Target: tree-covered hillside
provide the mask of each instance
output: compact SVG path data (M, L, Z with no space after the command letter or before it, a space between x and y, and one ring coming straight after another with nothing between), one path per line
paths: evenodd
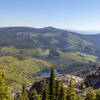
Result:
M77 33L64 30L58 29L52 27L40 28L40 29L28 27L9 27L7 28L0 28L0 46L8 46L13 45L14 47L21 48L36 48L40 47L45 48L59 48L60 50L67 51L76 51L88 53L92 54L95 53L96 49L97 48L92 48L97 44L94 44L98 42L95 42L95 38L99 36L90 36L78 34ZM99 39L96 40L100 41ZM6 38L6 42L5 40ZM93 41L90 41L91 40Z
M93 35L95 36L89 35L84 35L73 32L66 30L57 29L52 27L39 28L23 27L7 27L5 28L0 28L0 56L11 56L16 57L20 60L25 58L26 57L32 57L41 59L46 61L50 63L55 65L59 70L63 69L62 72L64 72L68 73L70 71L68 71L70 67L68 66L77 63L89 63L94 62L99 60L100 49L98 44L99 43L99 39L98 36L100 35ZM73 71L76 71L77 69L81 70L81 67L79 66L75 67L73 67ZM98 45L98 49L97 46L97 44ZM98 41L98 43L96 42Z

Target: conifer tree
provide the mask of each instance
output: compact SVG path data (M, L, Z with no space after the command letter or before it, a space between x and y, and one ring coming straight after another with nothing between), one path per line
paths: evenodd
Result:
M84 84L84 82L82 82L80 87L81 93L83 93L85 89Z
M48 86L45 86L42 92L42 96L41 99L44 100L48 100Z
M36 90L34 89L33 88L32 94L30 100L40 100L40 96L38 95Z
M96 100L95 93L93 89L91 88L89 88L89 89L86 96L85 100Z
M60 83L57 79L56 83L55 94L56 100L59 100L60 96Z
M63 83L62 81L60 92L59 100L65 100L65 90L63 84Z
M51 100L55 100L55 74L54 67L52 65L50 76L49 89L49 99Z
M25 87L25 85L23 85L22 90L22 94L20 98L20 100L27 100L28 97L27 94Z
M99 88L96 92L96 100L100 100L100 90Z
M67 93L66 100L76 100L77 98L77 96L74 89L74 83L73 85L72 75L71 78L69 88Z
M11 96L5 81L5 79L4 74L1 70L0 68L0 100L11 100Z
M80 86L81 94L81 99L84 99L85 89L84 82L82 82Z

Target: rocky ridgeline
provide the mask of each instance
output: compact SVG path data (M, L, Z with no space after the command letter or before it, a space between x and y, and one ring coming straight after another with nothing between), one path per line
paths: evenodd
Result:
M42 92L42 88L45 84L46 83L50 82L49 81L49 77L41 77L35 81L32 85L33 86L29 85L31 86L27 86L27 90L29 93L30 94L34 88L35 89L36 89L38 93L41 93ZM66 88L68 88L70 79L71 79L71 75L59 74L61 75L57 75L55 79L60 81L61 83L63 81L65 89ZM72 76L72 77L76 91L80 92L79 91L80 86L83 81L83 78L78 77L76 76ZM30 89L28 88L31 87Z
M96 89L100 88L100 68L98 68L95 73L92 74L85 77L84 79L77 76L73 76L64 74L57 75L55 78L56 82L58 79L61 83L63 80L64 87L67 88L68 88L69 84L69 82L71 78L72 77L75 89L75 90L77 93L81 93L81 90L80 89L83 82L86 83L84 85L86 89L88 86L94 87L92 88ZM33 83L28 83L26 87L26 89L29 95L31 95L33 89L36 89L38 93L41 93L42 91L42 87L47 83L49 83L49 77L45 76L46 77L40 76L42 77L36 77L36 81ZM18 93L19 96L21 93Z
M86 86L90 86L94 88L95 89L96 89L100 88L100 67L97 69L96 70L93 74L87 76L84 81Z
M56 75L55 79L56 81L59 80L61 82L63 82L65 88L68 88L69 87L69 83L71 78L73 79L74 87L75 87L75 91L80 94L82 91L81 92L81 87L84 81L84 84L86 90L88 86L90 86L94 88L95 89L96 89L100 88L100 68L98 68L94 73L85 77L84 79L77 76L68 75L64 74ZM45 86L46 83L49 83L49 77L47 76L43 77L43 76L39 77L36 77L36 79L34 83L28 83L26 86L26 90L27 90L29 97L31 94L33 89L36 89L39 94L42 92L42 87ZM21 91L16 94L17 96L15 97L20 98L18 97L22 94ZM12 96L14 95L14 91L10 89Z

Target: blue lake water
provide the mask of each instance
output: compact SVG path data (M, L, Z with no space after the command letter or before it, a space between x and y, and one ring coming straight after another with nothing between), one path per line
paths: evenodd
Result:
M49 76L50 74L50 72L43 72L39 75L44 76ZM61 73L59 71L55 70L55 75L60 75Z

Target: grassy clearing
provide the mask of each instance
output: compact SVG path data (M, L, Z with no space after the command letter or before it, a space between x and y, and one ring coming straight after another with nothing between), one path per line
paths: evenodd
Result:
M96 56L84 54L85 53L75 52L65 52L67 53L60 52L61 58L62 59L68 59L73 60L77 62L89 62L90 61L95 62L97 58Z

